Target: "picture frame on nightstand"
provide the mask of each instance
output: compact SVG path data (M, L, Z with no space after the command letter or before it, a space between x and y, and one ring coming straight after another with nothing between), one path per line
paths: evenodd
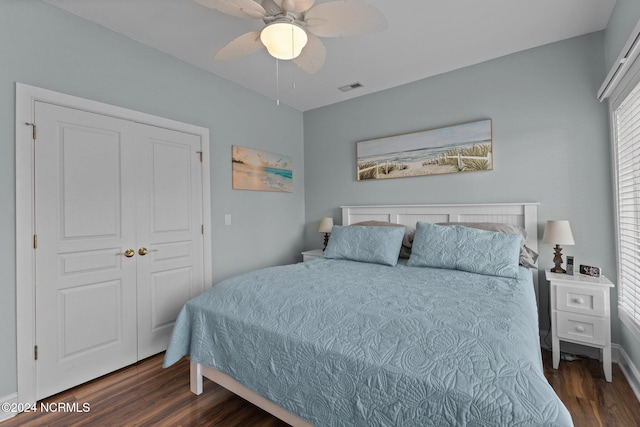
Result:
M573 275L574 273L574 257L572 256L567 256L566 267L566 274L569 275Z

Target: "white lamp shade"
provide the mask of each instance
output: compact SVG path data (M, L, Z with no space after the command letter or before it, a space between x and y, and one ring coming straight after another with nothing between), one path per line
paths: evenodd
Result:
M320 222L319 230L317 230L321 233L330 233L332 232L333 224L333 218L329 217L324 217Z
M548 243L562 245L575 245L569 221L565 220L549 220L546 224L543 237L543 242Z
M302 50L307 45L308 37L304 29L294 24L287 22L276 22L269 25L262 30L260 37L262 42L273 57L284 60L290 60L299 56Z

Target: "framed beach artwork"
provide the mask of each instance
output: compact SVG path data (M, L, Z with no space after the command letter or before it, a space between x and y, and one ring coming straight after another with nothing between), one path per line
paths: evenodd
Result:
M492 133L492 119L478 121L418 132L357 142L357 181L433 175L486 170L493 170Z
M275 192L293 192L292 161L290 156L278 154L237 146L232 146L232 188L239 190L270 191Z

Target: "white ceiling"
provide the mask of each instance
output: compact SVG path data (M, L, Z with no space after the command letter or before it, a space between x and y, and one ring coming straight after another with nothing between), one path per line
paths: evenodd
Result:
M276 79L276 61L265 50L234 62L221 62L213 59L214 54L229 41L246 32L262 28L262 21L237 18L202 6L191 0L44 0L49 3L154 48L299 110L304 111L393 87L530 48L605 29L616 0L365 0L385 14L389 27L381 32L341 38L322 38L327 50L326 64L315 75L306 74L288 61L279 61L279 86ZM348 92L341 92L337 87L361 82L364 87ZM328 0L316 0L317 5Z

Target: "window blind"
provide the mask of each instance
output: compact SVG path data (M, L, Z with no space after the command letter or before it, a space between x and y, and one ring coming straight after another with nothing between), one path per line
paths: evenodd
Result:
M640 329L640 84L637 84L615 110L613 115L615 128L615 147L618 229L618 264L619 272L618 295L619 311Z

